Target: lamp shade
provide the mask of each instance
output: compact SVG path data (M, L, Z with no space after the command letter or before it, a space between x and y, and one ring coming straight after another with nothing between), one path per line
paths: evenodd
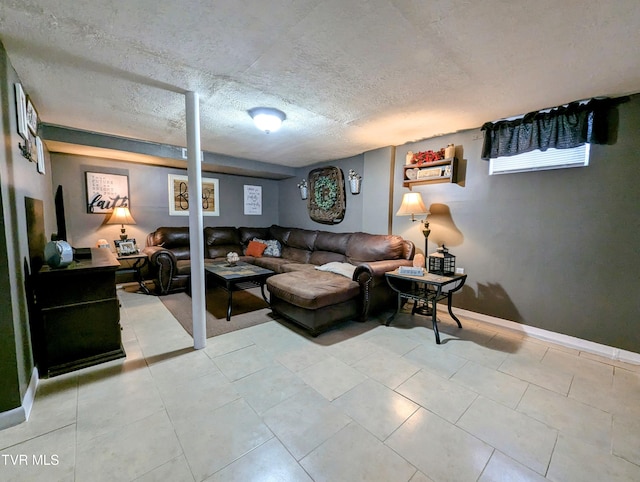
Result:
M400 216L406 215L425 214L430 214L423 201L421 194L417 192L404 193L401 205L399 209L396 214Z
M130 212L128 207L118 207L114 208L111 216L107 222L107 224L135 225L136 223Z
M278 131L286 117L285 113L277 109L265 107L257 107L259 108L254 108L248 111L249 115L252 117L257 128L267 133Z

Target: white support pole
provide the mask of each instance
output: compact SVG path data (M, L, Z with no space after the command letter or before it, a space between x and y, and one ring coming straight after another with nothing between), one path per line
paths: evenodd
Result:
M206 347L206 318L204 264L204 240L203 236L202 195L201 156L200 138L199 95L195 92L186 92L186 119L188 162L189 229L190 245L191 287L193 322L194 349L202 349Z

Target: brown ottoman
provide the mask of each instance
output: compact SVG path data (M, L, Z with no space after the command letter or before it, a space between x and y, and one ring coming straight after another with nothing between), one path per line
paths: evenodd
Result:
M267 279L267 288L270 293L270 299L271 309L276 313L306 328L315 336L337 322L358 318L361 312L360 299L360 287L358 283L344 276L322 271L305 269L274 275Z

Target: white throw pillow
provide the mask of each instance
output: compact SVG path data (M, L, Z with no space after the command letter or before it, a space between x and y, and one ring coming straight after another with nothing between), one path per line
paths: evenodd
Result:
M320 266L315 266L317 270L330 272L344 276L350 279L353 279L353 275L357 267L349 263L335 262L331 262Z

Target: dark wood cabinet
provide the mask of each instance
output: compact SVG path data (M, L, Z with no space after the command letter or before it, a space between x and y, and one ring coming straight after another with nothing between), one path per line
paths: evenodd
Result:
M126 356L121 341L120 308L116 293L115 272L121 265L108 249L91 248L91 258L75 261L65 268L55 269L45 266L35 276L35 320L31 320L35 360L41 376L53 376Z

